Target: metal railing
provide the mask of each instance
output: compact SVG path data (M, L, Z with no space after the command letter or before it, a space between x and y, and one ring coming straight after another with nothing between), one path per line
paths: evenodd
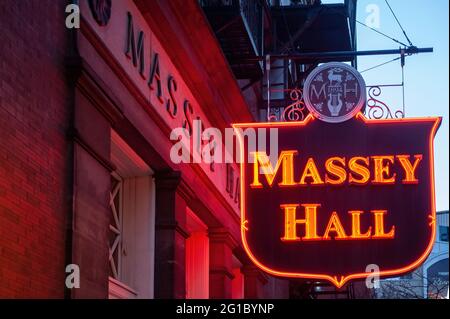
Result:
M263 2L261 2L265 0L199 0L200 5L204 8L233 8L239 11L243 19L250 37L251 37L253 43L258 54L262 54L262 34L263 22L262 22L264 6Z
M391 104L383 97L382 92L383 89L392 88L403 88L403 84L385 84L383 85L370 85L366 86L367 94L367 100L365 110L365 114L367 118L372 119L384 119L405 118L405 110L404 97L401 105L395 105Z
M403 88L403 84L380 84L376 85L370 85L366 86L367 95L364 111L365 116L370 119L386 119L405 118L405 106L403 101L401 105L395 105L392 101L396 101L395 94L387 94L383 97L383 89L393 88L394 89ZM286 104L285 106L269 107L270 111L268 117L269 121L300 121L304 119L308 112L304 103L302 89L295 88L293 89L270 89L272 93L283 92L287 95Z

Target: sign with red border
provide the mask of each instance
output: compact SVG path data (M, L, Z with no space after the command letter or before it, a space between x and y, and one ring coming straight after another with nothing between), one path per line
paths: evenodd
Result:
M352 279L361 279L375 274L366 271L369 265L377 265L379 277L395 276L412 271L424 262L431 250L435 239L436 225L433 156L433 140L442 119L436 117L403 119L369 120L360 112L356 116L341 123L331 123L316 119L310 114L302 122L278 122L233 124L240 148L241 198L241 232L243 245L249 257L259 268L272 275L315 280L327 280L339 288ZM269 160L270 154L249 148L248 135L242 134L247 129L254 129L257 138L263 128L278 129L278 153L274 160Z

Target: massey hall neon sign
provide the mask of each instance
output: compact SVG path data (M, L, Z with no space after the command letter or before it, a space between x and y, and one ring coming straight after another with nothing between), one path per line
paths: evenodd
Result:
M331 157L326 160L324 166L326 173L322 178L313 157L308 158L301 174L300 180L296 182L294 176L294 156L298 154L297 149L288 151L282 151L274 169L265 152L254 152L253 181L249 186L253 188L272 187L276 176L281 167L282 172L278 185L282 187L298 187L310 185L334 185L338 186L345 183L364 186L369 183L378 185L389 184L395 184L397 177L396 173L391 173L391 165L397 160L401 167L404 176L401 183L406 184L414 184L419 183L415 173L423 154L416 154L412 163L409 155L390 155L365 157L361 156L352 157L347 162L345 157ZM384 215L388 214L386 210L372 210L374 222L373 234L371 225L365 233L361 233L360 219L364 211L354 210L348 212L351 216L352 223L351 234L347 235L337 214L334 211L330 218L323 236L318 236L316 219L317 211L320 204L280 204L285 214L285 230L282 239L286 241L305 240L331 240L331 233L335 233L335 239L376 239L395 238L395 225L387 234L384 230ZM305 235L301 238L297 236L297 224L305 225ZM304 219L297 219L297 209L301 205L304 209ZM266 186L260 180L260 169L262 170L262 174L266 179ZM373 172L369 171L373 167ZM374 162L369 165L370 161Z
M425 261L433 246L436 230L435 219L433 151L433 139L441 122L440 118L369 120L356 108L352 117L347 116L352 110L331 108L328 112L323 108L310 113L302 122L243 123L234 125L240 146L241 200L241 230L243 245L250 259L262 270L277 276L330 281L339 288L351 279L362 279L375 274L366 270L369 265L377 265L377 276L396 276L413 270ZM241 131L247 128L278 128L278 153L274 162L265 151L253 151ZM342 69L333 65L334 77L350 78ZM330 95L339 92L339 82L335 80ZM325 116L334 117L329 120L323 118L315 112L322 112ZM346 117L339 123L337 116Z

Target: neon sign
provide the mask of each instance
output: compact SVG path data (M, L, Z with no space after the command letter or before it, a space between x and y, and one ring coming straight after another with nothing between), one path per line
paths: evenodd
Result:
M441 118L430 118L375 120L366 119L361 112L354 117L340 123L322 121L309 114L303 122L242 123L233 125L240 145L241 229L243 245L249 257L258 267L272 275L317 280L328 280L339 288L352 279L361 279L374 274L364 271L369 264L379 265L379 276L395 276L413 270L425 260L431 250L436 232L435 219L433 149L433 139L441 122ZM248 128L278 128L278 161L272 162L265 151L250 151L241 129Z

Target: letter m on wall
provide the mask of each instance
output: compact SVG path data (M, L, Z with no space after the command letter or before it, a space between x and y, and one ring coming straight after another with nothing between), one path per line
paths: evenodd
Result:
M125 53L127 57L131 59L133 64L135 67L139 65L139 72L143 77L144 75L145 62L144 55L144 35L143 31L139 31L137 39L137 43L136 44L133 23L133 17L129 11L127 14L128 23L127 21L127 37L126 48Z

